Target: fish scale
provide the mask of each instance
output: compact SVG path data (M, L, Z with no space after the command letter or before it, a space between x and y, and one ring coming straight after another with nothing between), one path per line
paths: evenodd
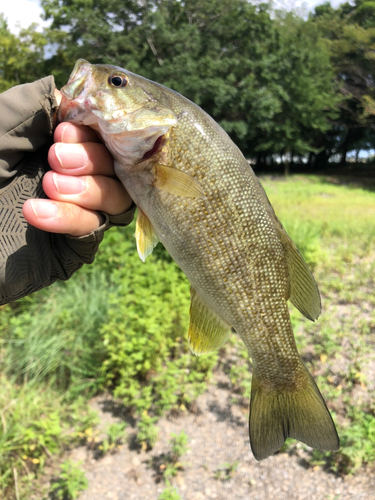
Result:
M116 66L91 64L79 59L63 92L59 119L94 127L115 158L115 171L138 207L136 234L139 255L144 260L150 253L159 239L189 279L191 286L190 325L188 335L190 347L195 354L200 355L218 348L226 341L232 328L240 335L253 361L253 370L249 424L250 445L256 459L261 460L278 450L287 437L293 437L319 449L336 450L340 446L334 424L320 392L297 352L287 305L288 298L308 319L314 320L320 315L320 296L312 274L277 218L262 187L240 151L216 122L195 104L173 91Z

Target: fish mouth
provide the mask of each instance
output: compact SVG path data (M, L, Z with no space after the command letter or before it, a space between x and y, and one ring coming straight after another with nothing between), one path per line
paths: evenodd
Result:
M81 102L86 88L89 83L92 71L90 63L83 59L79 59L76 63L70 76L67 84L60 89L62 96L62 100L60 104L58 115L58 122L67 121L77 121L84 110Z

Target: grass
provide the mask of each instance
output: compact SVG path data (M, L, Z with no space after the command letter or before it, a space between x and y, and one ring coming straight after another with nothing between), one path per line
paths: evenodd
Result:
M224 367L233 383L233 400L248 402L251 385L251 362L238 336L233 335L219 358L217 353L199 357L190 356L186 338L189 304L189 284L159 244L144 265L137 257L133 233L134 227L123 230L113 228L106 236L94 265L84 268L66 283L60 283L0 310L0 374L2 389L0 396L0 496L8 500L15 498L15 489L20 500L29 497L46 462L55 461L66 448L89 439L93 432L94 418L87 406L88 397L103 389L111 389L134 417L140 446L150 449L157 438L157 419L169 410L182 411L206 388L215 368ZM261 179L278 216L312 268L322 294L323 314L316 323L307 322L291 305L291 317L300 353L316 379L338 426L342 447L338 453L304 452L312 465L323 466L340 473L352 473L360 466L375 462L375 283L375 192L358 186L338 184L334 178L294 175L285 180L266 177ZM78 472L70 475L67 466L56 487L55 496L69 487L75 491L84 486ZM121 439L125 441L124 428L109 431L105 443L107 451L114 451ZM168 484L161 498L177 498L175 489ZM295 450L304 446L298 444L289 444Z

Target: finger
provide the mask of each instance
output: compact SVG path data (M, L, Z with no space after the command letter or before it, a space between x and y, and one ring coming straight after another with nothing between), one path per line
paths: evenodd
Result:
M84 176L74 177L59 174L55 172L49 171L44 175L43 182L43 187L44 191L49 198L53 200L68 202L73 203L87 209L102 211L112 215L121 214L131 207L132 200L120 181L104 176Z
M97 134L92 128L85 126L76 125L68 122L61 122L56 128L54 134L54 141L57 142L71 143L94 142L100 142L100 139Z
M68 234L72 236L83 236L88 234L99 227L104 221L103 216L96 212L85 209L74 204L53 201L42 199L28 199L23 206L23 213L26 220L32 225L40 229L48 232Z
M79 144L65 144L60 142L52 145L48 153L48 161L52 169L57 172L69 175L106 175L110 176L114 175L113 159L110 153L104 145L100 143L90 142Z
M56 100L57 106L59 106L61 102L62 99L62 95L60 91L56 89L55 88L54 95Z

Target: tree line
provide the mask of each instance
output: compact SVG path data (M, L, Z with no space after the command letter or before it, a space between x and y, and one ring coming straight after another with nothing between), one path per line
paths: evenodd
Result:
M346 3L335 9L327 2L319 6L305 19L292 12L275 11L268 2L253 4L242 0L41 0L45 18L52 21L51 27L39 33L33 25L16 36L10 33L4 17L0 17L0 90L50 74L54 75L58 86L65 84L76 59L83 58L93 63L108 63L120 66L170 87L186 96L207 111L229 134L245 155L260 164L271 161L277 155L287 161L306 161L313 166L324 167L333 156L345 163L349 151L375 149L375 1L355 0L354 5Z

